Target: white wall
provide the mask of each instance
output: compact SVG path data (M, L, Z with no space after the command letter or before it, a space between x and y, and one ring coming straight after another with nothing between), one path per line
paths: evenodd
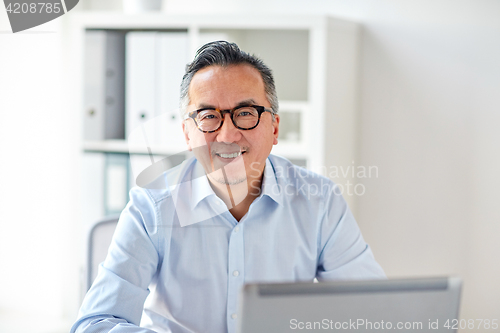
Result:
M78 198L75 191L78 174L74 164L79 149L73 133L76 125L73 119L74 106L68 107L64 93L61 21L56 20L24 33L14 34L6 32L11 30L3 7L0 11L0 240L0 332L10 333L23 332L52 332L63 324L65 313L68 309L67 298L73 296L74 272L67 270L71 259L68 254L72 244L70 237Z
M363 43L361 114L362 124L361 154L362 163L379 165L380 177L369 181L370 194L360 200L359 220L380 261L390 276L445 274L458 274L464 278L463 319L500 318L500 288L497 283L500 266L498 259L500 252L496 239L500 232L499 205L494 203L496 190L500 180L498 146L500 135L495 126L500 118L498 107L500 100L500 45L498 41L500 30L500 3L474 2L444 5L441 1L439 6L426 3L429 16L424 15L418 6L408 6L398 19L367 22Z
M241 12L263 12L317 14L328 14L358 21L363 25L360 98L360 156L357 165L378 166L379 177L359 180L366 186L366 194L359 198L357 217L365 237L389 276L458 274L465 279L462 318L500 319L500 286L496 283L500 274L500 248L496 239L500 233L500 211L498 203L500 183L499 131L500 77L500 2L483 0L391 0L256 0L252 1L208 0L168 0L167 11L180 13ZM75 286L61 279L75 276L75 272L65 272L59 264L70 261L60 254L69 245L62 232L77 200L72 191L77 175L69 157L79 148L70 130L75 128L74 120L59 101L61 82L56 75L49 75L47 67L56 67L60 51L57 34L17 35L0 34L0 185L2 189L0 193L0 262L9 275L0 277L0 306L41 308L55 316L63 312L61 285L66 292ZM0 10L0 30L7 30L3 14ZM46 25L42 30L57 29Z

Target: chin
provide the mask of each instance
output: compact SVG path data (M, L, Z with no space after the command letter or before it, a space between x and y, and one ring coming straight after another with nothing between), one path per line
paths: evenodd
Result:
M227 185L235 185L240 184L247 181L247 177L246 174L235 174L226 170L226 177L224 177L222 170L218 170L209 174L210 179L220 184Z

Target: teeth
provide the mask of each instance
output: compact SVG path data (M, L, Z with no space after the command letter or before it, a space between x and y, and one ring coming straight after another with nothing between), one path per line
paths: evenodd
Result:
M237 152L235 153L229 154L219 153L218 155L222 157L223 158L235 158L241 155L241 152Z

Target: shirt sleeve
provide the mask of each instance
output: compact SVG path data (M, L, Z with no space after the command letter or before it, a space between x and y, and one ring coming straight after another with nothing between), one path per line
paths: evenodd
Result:
M71 329L71 333L112 332L149 333L154 331L138 327L142 315L144 303L149 293L148 287L157 271L159 260L158 246L159 242L154 203L144 189L137 188L131 191L131 200L121 215L105 261L100 265L98 275L92 286L85 297L79 313L78 319Z
M362 236L359 228L348 206L341 194L332 193L325 204L324 214L321 222L320 239L320 253L318 261L318 267L316 276L319 281L324 280L370 279L376 279L385 278L386 276L381 266L377 263L369 246L364 240Z

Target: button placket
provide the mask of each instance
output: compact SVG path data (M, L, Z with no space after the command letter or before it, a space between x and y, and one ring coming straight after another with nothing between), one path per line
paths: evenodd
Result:
M244 246L243 229L242 225L236 225L230 234L228 250L228 288L227 311L227 324L229 332L235 332L236 328L237 310L238 300L239 294L244 282Z

